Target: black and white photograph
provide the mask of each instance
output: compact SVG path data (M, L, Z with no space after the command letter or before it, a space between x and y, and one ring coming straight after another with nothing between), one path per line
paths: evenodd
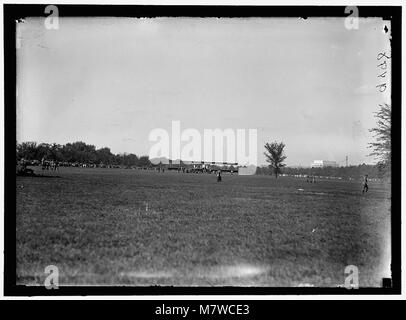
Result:
M400 99L394 102L393 79L393 18L383 10L351 6L335 7L333 15L307 8L304 14L274 14L271 8L248 13L212 7L200 12L161 7L163 11L129 6L134 14L108 14L113 7L89 15L78 6L43 4L35 9L42 14L24 15L14 21L15 69L14 105L5 105L15 116L15 153L6 170L11 172L15 190L14 212L5 211L15 228L7 230L15 240L12 281L17 287L55 289L67 287L194 288L306 288L356 290L394 288L394 220L400 224L400 199L393 197L393 150L394 136L392 114L400 115Z

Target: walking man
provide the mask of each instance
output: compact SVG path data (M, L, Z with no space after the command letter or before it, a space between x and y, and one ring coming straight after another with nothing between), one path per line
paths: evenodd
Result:
M217 177L217 182L221 182L222 181L221 174L221 170L218 170Z
M368 175L365 175L363 188L362 193L366 192L364 193L368 192L369 187L368 186Z

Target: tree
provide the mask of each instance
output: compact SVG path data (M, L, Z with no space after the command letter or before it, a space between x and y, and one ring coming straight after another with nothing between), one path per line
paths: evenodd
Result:
M267 152L263 152L266 157L266 161L270 163L269 167L272 168L276 178L278 177L278 174L282 173L281 172L281 168L286 166L287 165L283 163L286 158L287 158L284 154L284 150L285 144L282 142L279 143L275 142L270 143L272 144L266 143L265 146L264 146Z
M40 160L43 158L49 160L49 159L51 155L51 145L47 143L42 143L38 145L37 150L36 159Z
M19 160L22 158L23 158L27 160L35 160L37 156L37 149L38 147L36 142L22 142L21 144L17 144L17 160Z
M77 142L69 143L62 145L55 143L44 143L28 142L16 143L16 156L17 160L21 160L21 158L28 160L40 160L44 158L47 160L55 160L61 162L94 164L115 165L123 165L127 167L136 166L150 166L151 164L148 156L139 157L134 154L113 154L109 148L105 147L98 149L93 145L85 144L87 143L79 141Z
M54 143L49 147L49 153L50 159L58 161L62 161L63 160L61 152L62 146L58 144Z
M138 161L138 165L141 166L149 166L151 164L149 160L149 156L144 156L146 155L142 156L141 156Z
M96 161L97 163L101 163L107 165L109 165L113 163L113 159L114 155L111 152L110 148L105 147L96 150Z
M380 110L374 114L377 119L377 127L369 130L369 131L373 133L376 141L371 143L369 143L369 147L373 149L373 150L370 156L375 156L378 160L378 167L381 172L390 172L391 164L391 105L385 104L380 106Z

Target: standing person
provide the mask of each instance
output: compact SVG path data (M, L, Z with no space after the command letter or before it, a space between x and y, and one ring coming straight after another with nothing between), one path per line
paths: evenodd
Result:
M369 187L368 186L368 175L365 175L363 188L362 193L366 192L364 193L368 192Z
M221 182L222 181L221 174L221 170L218 170L217 177L217 182Z
M44 156L41 160L41 164L42 170L43 172L46 168L46 161Z
M25 171L27 167L27 163L25 159L23 157L21 160L21 166L23 171Z

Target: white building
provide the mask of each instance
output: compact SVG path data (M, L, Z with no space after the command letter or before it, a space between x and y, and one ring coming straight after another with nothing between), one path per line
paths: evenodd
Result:
M338 167L338 163L334 161L320 160L314 160L311 164L310 166L313 168L333 167Z
M253 165L248 165L250 166L238 167L238 175L255 175L257 167Z

